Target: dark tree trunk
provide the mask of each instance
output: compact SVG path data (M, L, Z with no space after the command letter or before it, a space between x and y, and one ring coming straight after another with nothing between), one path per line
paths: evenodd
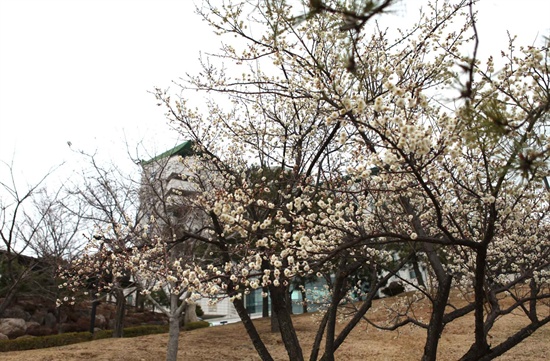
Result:
M302 313L308 313L308 309L307 296L306 292L305 287L304 287L300 289L300 290L302 302Z
M233 303L238 314L256 350L262 361L274 361L270 354L262 340L253 323L245 307L242 299L235 298Z
M328 319L329 314L327 311L323 317L323 318L318 328L310 356L310 361L316 361L318 358L318 354L319 356L321 342L323 338L324 332L325 331Z
M292 295L292 291L291 293L287 287L287 291L285 292L286 298L286 303L287 303L290 314L294 314L293 312Z
M485 313L484 306L486 298L484 289L485 271L487 251L485 246L481 246L477 249L476 260L475 281L474 285L475 301L475 342L464 356L459 360L463 361L478 360L490 352L490 347L487 341L487 333L485 328L484 311Z
M279 333L280 331L279 323L277 318L277 314L274 310L273 300L271 303L271 315L270 320L271 332L275 333Z
M123 327L125 312L126 305L126 301L123 290L119 288L115 288L116 304L116 310L114 326L112 338L119 338L123 337Z
M372 306L372 302L376 295L378 290L400 269L406 265L410 260L410 256L402 260L400 264L396 267L394 271L389 273L377 281L370 289L366 296L366 299L345 327L340 332L338 336L334 339L333 346L334 352L341 346L348 336L356 326L363 318L366 313ZM327 313L324 318L317 334L310 359L312 361L317 360L317 355L320 342L322 335L318 332L323 332L322 330L326 327L325 324L328 324L329 314ZM371 279L376 279L377 275L377 270L373 266L371 269ZM320 360L326 360L326 355L324 354Z
M536 283L534 279L532 279L530 283L531 299L529 302L529 309L528 316L531 321L532 322L536 323L538 321L537 316L537 296L540 290Z
M485 269L487 252L485 247L480 247L477 252L476 259L476 272L474 288L475 296L475 345L476 353L481 356L488 352L489 348L487 340L487 336L484 325L484 314L485 292L484 288L485 278Z
M433 309L428 327L427 338L425 345L422 361L436 361L438 344L445 325L444 322L444 318L445 310L451 287L452 280L452 276L447 276L439 285L439 289L433 304Z
M92 304L90 320L90 325L89 332L92 334L94 334L95 330L95 324L97 309L99 302L95 297L96 296L92 295Z
M527 338L534 332L541 327L549 323L550 323L550 316L547 317L539 321L530 324L520 330L510 337L505 341L499 344L490 350L487 354L482 357L476 359L476 361L489 361L494 359L500 356L509 350L514 347Z
M325 361L334 361L334 352L336 351L335 342L336 334L335 336L336 321L338 306L342 298L344 281L346 274L338 273L334 282L332 293L333 295L328 313L326 332L325 351L322 360Z
M411 263L412 263L414 272L415 272L416 277L418 285L419 286L424 288L426 287L425 282L423 278L423 275L420 269L418 261L418 257L416 253L413 256Z
M288 292L286 287L281 287L269 286L273 308L273 313L276 314L283 342L287 351L290 360L295 361L303 361L303 354L295 329L293 325L291 315L287 301L287 296Z

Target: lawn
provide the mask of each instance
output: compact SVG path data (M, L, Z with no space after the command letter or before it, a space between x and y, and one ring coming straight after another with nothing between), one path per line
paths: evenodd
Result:
M72 361L88 360L107 361L117 360L140 361L159 361L165 359L165 354L168 334L160 334L124 339L105 339L66 346L46 349L4 353L0 355L2 361L51 361L55 360ZM362 322L352 333L335 355L338 360L352 361L356 360L399 361L420 359L426 334L424 330L416 327L406 327L397 332L380 331ZM180 333L179 359L196 361L245 360L259 360L242 324L237 323ZM467 349L473 338L473 316L469 315L458 320L447 326L442 336L439 351L439 360L457 360ZM499 361L546 360L550 359L550 325L546 325L518 346L498 359ZM254 321L264 341L272 353L275 360L288 360L284 347L278 334L270 333L270 324L268 319L259 319ZM294 321L306 355L308 355L314 338L317 325L315 316L311 314L294 316ZM508 316L499 320L490 335L492 344L505 340L510 332L521 327L526 318L518 314ZM378 313L382 313L384 308L374 305ZM374 319L379 315L373 313Z

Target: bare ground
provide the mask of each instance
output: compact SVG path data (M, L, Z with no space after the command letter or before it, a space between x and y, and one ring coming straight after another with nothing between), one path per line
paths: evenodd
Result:
M5 361L75 361L86 360L109 361L113 360L130 361L159 361L165 359L168 334L161 334L125 339L106 339L66 346L46 349L4 353L0 354L0 360ZM416 327L407 327L395 332L379 331L363 322L356 328L337 352L336 359L348 361L359 360L395 361L420 360L426 334L424 330ZM241 360L260 360L249 339L241 323L200 329L181 333L180 338L178 359L198 361ZM473 339L473 319L471 315L457 320L447 326L441 338L438 360L457 360L466 352ZM526 360L535 361L550 360L550 324L546 326L497 360L502 361L519 361ZM269 319L260 319L254 321L263 339L275 360L289 360L279 335L269 332ZM309 355L317 326L316 318L310 314L294 316L294 321L305 354ZM506 339L512 331L521 328L526 319L520 315L511 315L499 320L490 334L492 344L496 344Z

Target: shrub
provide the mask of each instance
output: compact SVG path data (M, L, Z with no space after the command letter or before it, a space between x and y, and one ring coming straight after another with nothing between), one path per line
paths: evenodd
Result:
M0 352L19 351L44 348L61 346L88 341L96 339L103 339L112 337L113 330L102 330L94 333L93 335L88 332L70 333L29 338L20 338L13 340L0 340ZM125 337L133 337L152 334L164 333L168 332L168 326L149 325L125 328L124 333ZM194 328L206 327L204 326L199 326ZM207 326L210 325L206 322Z
M127 328L124 329L124 337L134 337L153 334L166 333L168 332L168 325L142 325L144 326L139 326Z
M81 333L69 333L29 338L20 338L13 340L0 340L0 352L17 351L43 348L67 345L82 342L93 340L91 333L87 332Z
M95 331L93 337L95 339L101 339L112 338L113 330L98 330L100 331Z
M184 325L184 330L187 331L188 331L201 328L209 327L210 325L210 323L205 321L198 321L196 322L190 322Z
M196 305L196 311L195 309L196 314L198 317L202 317L204 314L204 312L200 305Z
M393 280L386 288L382 289L382 291L385 295L390 296L394 296L404 292L404 287L400 282L394 281Z

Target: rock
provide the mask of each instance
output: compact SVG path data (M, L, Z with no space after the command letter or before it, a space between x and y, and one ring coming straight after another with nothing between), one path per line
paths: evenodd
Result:
M33 321L39 323L40 325L44 324L45 321L46 311L40 310L38 311L37 311L31 316L30 321Z
M28 312L24 311L22 307L20 306L15 306L7 309L4 313L4 317L7 318L22 319L26 321L29 321L32 315Z
M28 300L19 300L18 305L23 308L23 310L30 313L31 315L38 311L38 309L44 306L38 301L30 299L26 299Z
M0 340L5 340L9 339L8 336L2 333L0 333Z
M66 313L61 313L60 315L59 322L62 323L67 322L68 317Z
M69 322L61 324L59 328L60 333L75 332L81 332L88 331L90 326L90 322L89 318L84 318L84 317L75 322Z
M28 321L27 323L26 321L26 329L28 330L29 328L33 328L33 327L35 328L41 325L40 324L40 323L32 321Z
M0 320L0 333L7 335L11 339L24 335L26 332L26 324L24 319L18 318L4 318Z
M26 333L27 335L38 336L42 336L51 335L56 333L55 329L49 328L45 326L37 325L39 326L34 325L27 327Z
M60 333L76 332L80 332L81 331L75 323L64 323L60 325L59 328Z
M67 313L67 318L66 323L72 322L76 322L80 316L79 312L77 312L73 309L74 310L68 310Z
M47 327L52 328L56 325L57 321L57 320L54 314L50 313L47 313L44 318L44 325Z

